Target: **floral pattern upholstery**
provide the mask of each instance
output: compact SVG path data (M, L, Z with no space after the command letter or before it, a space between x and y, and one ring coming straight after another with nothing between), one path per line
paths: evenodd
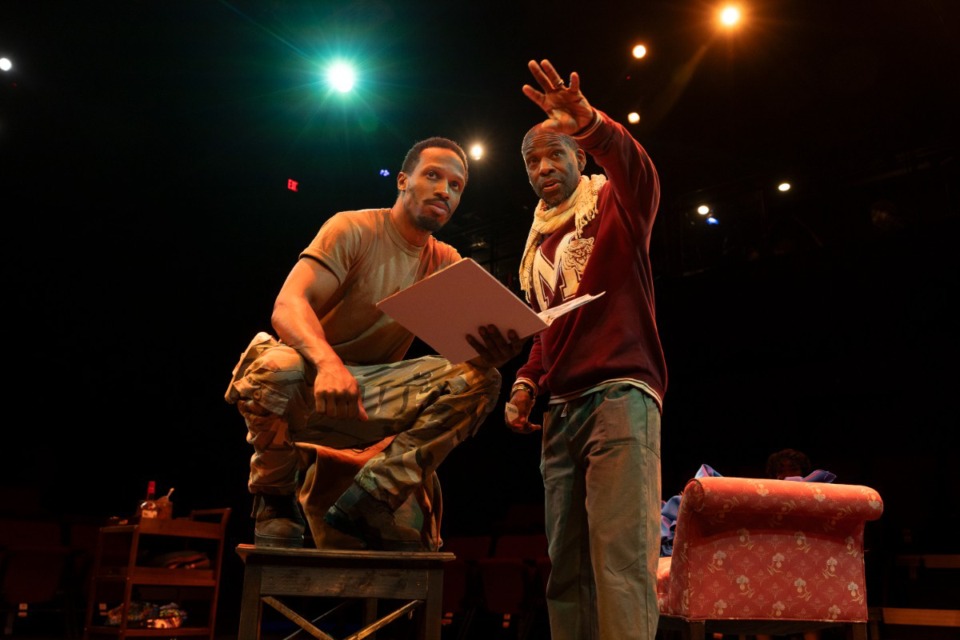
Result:
M672 557L660 557L657 588L661 613L693 620L812 620L836 622L865 622L867 618L863 545L865 522L880 518L884 507L880 494L867 486L728 477L704 477L691 480L685 487L679 509Z

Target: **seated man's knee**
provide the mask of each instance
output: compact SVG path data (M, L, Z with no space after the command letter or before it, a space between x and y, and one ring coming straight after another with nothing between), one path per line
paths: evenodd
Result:
M247 371L246 376L250 376L277 379L302 379L305 374L305 362L302 356L294 349L286 345L279 344L265 351L255 360L251 364Z
M481 394L494 400L499 397L502 381L502 376L496 368L481 368L468 364L463 364L458 376L459 388L454 385L450 386L455 393L466 393L468 389L471 394Z
M498 397L502 386L502 375L497 368L489 368L485 373L484 379L485 385L485 389L487 389L489 394L495 397Z
M307 383L306 369L303 358L293 349L285 345L278 345L267 350L251 363L244 376L233 385L241 399L238 403L238 409L248 422L270 414L283 415L292 398L298 394Z

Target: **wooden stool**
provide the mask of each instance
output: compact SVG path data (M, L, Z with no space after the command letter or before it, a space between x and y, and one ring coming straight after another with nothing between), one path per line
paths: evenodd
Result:
M270 605L313 637L327 639L332 638L316 627L311 620L297 613L273 596L287 596L347 599L354 598L364 600L363 623L367 626L349 638L363 638L411 611L416 613L416 639L421 640L441 640L441 630L444 562L455 559L454 554L442 552L407 552L349 551L268 547L240 544L236 550L245 564L238 636L240 640L259 640L263 603ZM406 601L398 608L378 618L377 599Z

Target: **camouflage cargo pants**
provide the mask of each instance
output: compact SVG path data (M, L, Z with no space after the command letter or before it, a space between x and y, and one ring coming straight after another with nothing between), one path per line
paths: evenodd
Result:
M473 435L497 402L502 378L496 369L482 370L465 363L453 365L441 357L426 356L390 364L347 367L359 383L368 421L333 419L316 415L313 394L314 369L294 350L263 331L256 336L238 361L224 399L233 404L242 399L254 401L270 412L264 416L240 409L248 429L247 440L253 447L248 485L252 493L292 494L299 488L301 460L296 443L317 444L337 449L366 448L390 436L396 436L385 449L370 459L355 477L355 483L396 510L431 475L450 452L465 439Z

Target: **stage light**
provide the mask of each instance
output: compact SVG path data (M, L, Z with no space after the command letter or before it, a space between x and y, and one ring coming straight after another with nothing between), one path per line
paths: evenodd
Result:
M647 53L647 49L644 44L639 44L634 47L632 51L632 55L637 59L641 59L645 57Z
M0 71L10 71L12 68L12 63L10 59L3 56L0 60Z
M721 9L719 16L719 20L723 26L730 28L737 26L740 22L742 17L741 11L738 6L728 5Z
M478 143L471 146L469 152L470 157L474 160L479 160L483 157L484 153L484 146Z
M338 92L345 93L351 91L356 82L356 73L354 68L346 62L338 61L330 65L326 71L326 79L329 85Z

